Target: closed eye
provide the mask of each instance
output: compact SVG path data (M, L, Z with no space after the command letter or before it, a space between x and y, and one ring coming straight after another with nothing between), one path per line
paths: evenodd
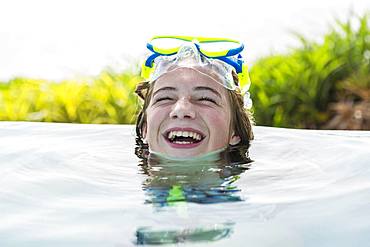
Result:
M155 102L155 103L166 100L172 100L172 98L171 98L167 96L168 97L161 97L156 99Z
M217 104L217 103L214 99L204 96L198 99L201 101L207 101L211 102L215 104Z

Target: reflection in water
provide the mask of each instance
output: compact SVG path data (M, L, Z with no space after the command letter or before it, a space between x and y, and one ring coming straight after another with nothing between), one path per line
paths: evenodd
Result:
M142 172L147 176L143 184L143 189L146 193L146 199L145 203L150 203L156 208L162 208L166 206L177 207L177 211L179 215L187 215L184 212L184 203L190 202L194 203L205 204L240 201L243 199L236 193L240 191L233 183L240 178L240 174L248 170L250 161L246 148L220 150L193 158L175 158L142 149L137 153L141 160L140 164ZM177 229L154 229L151 227L142 227L136 230L136 234L137 244L164 244L184 242L215 241L228 237L232 233L233 223L229 223L213 224L195 228Z
M141 245L144 244L148 245L150 244L155 245L166 244L187 242L191 242L216 241L222 239L231 235L232 231L233 223L226 223L224 224L216 224L211 227L205 227L192 229L176 230L162 230L164 231L157 230L157 231L150 228L139 228L137 231L137 244Z
M146 161L142 165L143 172L148 176L143 186L148 196L147 203L153 203L157 206L164 206L172 202L181 201L201 203L212 203L236 201L241 201L240 196L234 193L240 190L232 184L239 179L239 175L246 170L249 166L241 165L227 164L225 159L222 159L221 152L217 151L200 157L189 159L177 159L169 158L160 154L151 153Z

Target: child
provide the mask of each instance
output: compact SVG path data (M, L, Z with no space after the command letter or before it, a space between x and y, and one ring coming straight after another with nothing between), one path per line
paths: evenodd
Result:
M228 148L242 146L248 148L253 137L251 115L248 109L251 103L248 92L243 92L240 84L244 83L247 91L249 84L249 80L247 68L243 62L240 53L244 47L240 42L228 39L193 37L181 36L158 36L153 38L147 46L153 53L146 61L143 66L143 75L147 80L138 85L136 92L144 101L143 107L138 116L136 127L137 139L141 144L147 144L150 151L156 152L175 157L193 157Z

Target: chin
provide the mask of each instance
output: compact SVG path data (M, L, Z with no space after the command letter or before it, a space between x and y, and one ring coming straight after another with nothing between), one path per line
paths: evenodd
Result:
M174 157L185 158L189 158L201 155L206 153L199 150L191 150L187 149L189 150L172 150L165 153L168 155Z

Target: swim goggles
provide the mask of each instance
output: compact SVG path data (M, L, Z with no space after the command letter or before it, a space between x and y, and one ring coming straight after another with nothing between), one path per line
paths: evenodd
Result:
M152 52L142 65L142 77L149 81L153 81L157 79L162 75L180 67L188 67L193 68L203 73L217 75L217 81L229 90L234 90L237 88L243 88L244 93L248 91L250 83L247 65L244 62L241 53L245 46L240 42L235 40L224 38L212 38L184 36L154 36L147 44L147 48ZM239 83L233 81L232 70L238 75Z

